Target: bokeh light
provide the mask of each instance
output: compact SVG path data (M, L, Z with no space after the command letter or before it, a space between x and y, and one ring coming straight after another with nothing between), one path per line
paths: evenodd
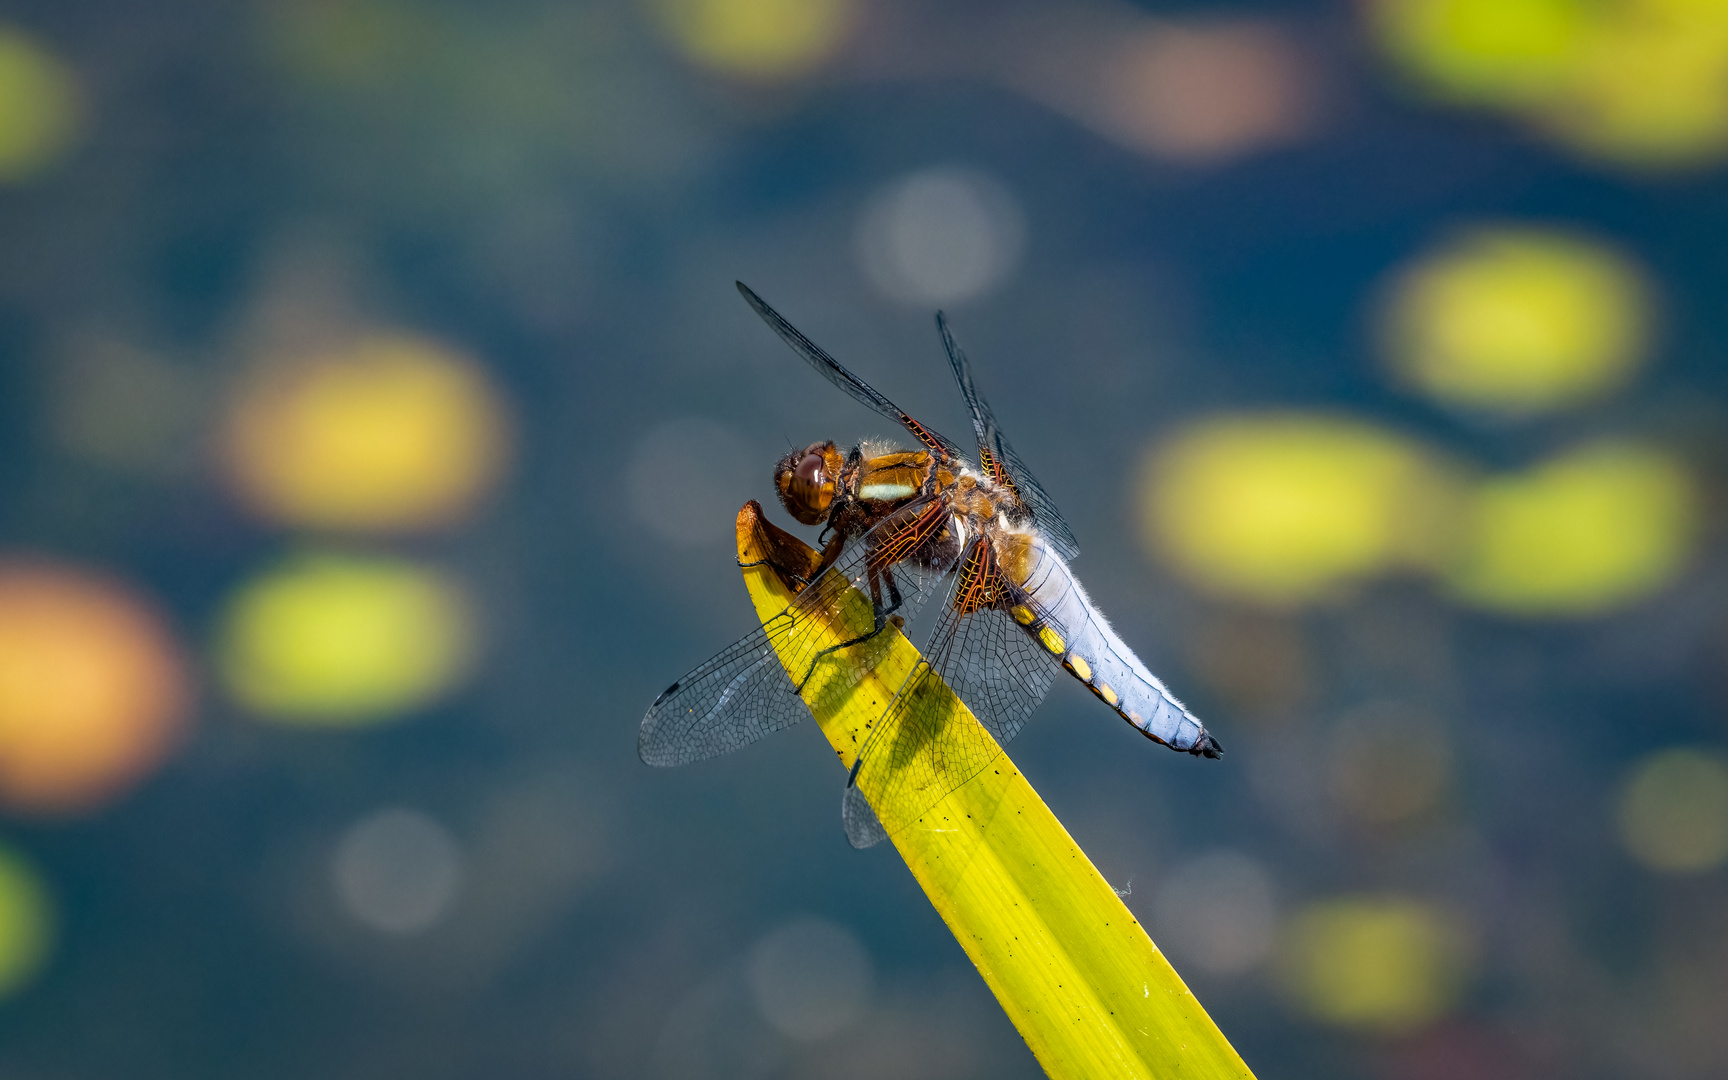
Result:
M1255 968L1267 959L1274 945L1278 915L1272 879L1257 861L1236 851L1220 850L1206 853L1174 869L1157 891L1154 907L1157 942L1176 957L1214 975L1237 975Z
M1420 711L1394 702L1377 702L1355 710L1341 719L1329 734L1330 752L1327 756L1332 797L1349 818L1370 826L1392 826L1415 819L1432 810L1444 795L1450 780L1452 756L1443 725Z
M1445 575L1452 592L1471 604L1514 615L1588 615L1629 603L1660 589L1684 569L1693 545L1700 510L1689 472L1668 454L1627 442L1606 441L1585 445L1524 473L1487 479L1472 496L1459 560Z
M75 138L80 120L79 86L71 69L38 41L15 28L0 23L0 182L17 182L37 175L60 159Z
M1447 101L1509 109L1581 151L1613 162L1642 167L1688 166L1719 159L1728 148L1728 6L1713 0L1375 0L1369 6L1374 28L1386 52L1426 90Z
M1294 140L1310 127L1315 109L1312 71L1285 33L1271 23L1232 23L1161 26L1124 40L1106 65L1103 107L1095 109L1100 128L1125 143L1164 158L1203 164L1222 162L1271 145Z
M670 40L693 61L723 74L753 80L776 80L805 73L831 54L843 40L853 20L852 0L649 0Z
M241 388L224 433L224 462L236 492L258 515L284 524L325 529L376 531L425 529L449 524L465 516L499 476L508 454L508 423L502 403L486 376L473 362L432 341L407 336L383 335L362 338L335 353L268 364Z
M189 718L191 692L183 658L173 635L151 606L125 587L77 570L21 563L0 564L0 801L16 808L44 812L73 812L94 808L120 794L156 767L173 745Z
M1458 236L1401 273L1390 299L1384 332L1387 355L1398 375L1418 390L1448 405L1513 413L1531 413L1568 406L1601 397L1625 384L1646 355L1652 314L1642 273L1624 258L1604 246L1558 232L1511 228L1478 228Z
M357 921L382 933L399 936L417 934L432 928L448 913L461 888L464 862L459 844L446 828L423 812L395 806L375 812L351 826L341 837L331 863L331 883L344 910Z
M1419 901L1395 897L1347 897L1316 903L1303 910L1287 925L1280 951L1281 982L1294 1004L1316 1019L1339 1026L1389 1033L1413 1030L1442 1017L1455 1004L1470 965L1469 939L1454 919Z
M1728 6L1711 0L1625 0L1597 30L1579 56L1570 92L1545 110L1540 122L1574 145L1612 160L1647 166L1684 166L1719 160L1728 149Z
M241 586L231 600L218 635L218 669L231 695L261 716L293 723L346 725L376 722L428 703L454 686L467 671L476 641L471 611L463 592L445 574L402 559L312 553L299 556Z
M1373 0L1368 6L1379 38L1392 57L1421 79L1428 88L1450 99L1466 103L1513 104L1547 100L1568 84L1575 61L1590 29L1588 5L1577 0Z
M1334 417L1294 414L1224 416L1196 425L1151 451L1140 487L1142 534L1151 549L1186 578L1208 589L1274 604L1300 603L1333 595L1350 582L1400 567L1432 565L1449 551L1450 531L1446 524L1453 485L1448 469L1413 441L1368 424Z
M51 952L55 931L55 916L48 892L37 873L27 860L8 848L0 846L0 1000L9 997L21 990L39 973Z
M764 936L751 950L746 969L747 979L763 1017L780 1033L797 1041L810 1042L826 1039L860 1022L868 1008L873 986L873 971L869 956L855 936L842 926L817 918L803 916Z
M1016 199L991 177L975 170L953 167L936 167L914 173L891 184L871 198L860 220L857 237L859 255L867 277L885 296L922 307L956 304L982 296L1005 282L1019 266L1025 239L1025 218Z
M1728 765L1719 754L1693 749L1671 749L1652 754L1635 763L1623 784L1618 807L1619 832L1626 849L1638 861L1653 870L1670 873L1693 873L1713 869L1728 861Z

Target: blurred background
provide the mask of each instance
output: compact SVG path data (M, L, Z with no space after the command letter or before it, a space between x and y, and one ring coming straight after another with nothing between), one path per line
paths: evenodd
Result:
M688 770L651 771L635 758L637 722L660 689L753 625L730 539L738 505L772 498L771 463L792 443L900 434L811 375L737 299L738 277L916 417L965 441L969 430L930 318L946 307L1008 432L1063 508L1084 548L1076 570L1125 637L1230 748L1222 763L1161 752L1064 681L1013 749L1021 765L1261 1077L1719 1078L1728 1061L1728 552L1722 539L1728 447L1728 6L1717 0L1232 0L1226 3L843 0L167 0L6 3L0 27L0 1075L37 1080L107 1076L962 1078L1039 1075L1036 1064L891 849L852 852L838 824L842 776L813 724Z

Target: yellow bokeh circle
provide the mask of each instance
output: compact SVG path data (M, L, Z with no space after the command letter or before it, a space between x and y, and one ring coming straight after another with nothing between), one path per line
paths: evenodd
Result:
M1390 57L1431 94L1455 102L1507 109L1582 152L1614 163L1642 168L1688 167L1717 161L1728 151L1728 6L1717 0L1371 0L1368 7L1373 31Z
M41 812L78 812L104 804L154 769L173 746L189 718L191 693L184 660L171 632L151 606L120 585L80 571L30 563L0 564L0 802L13 808Z
M1391 295L1385 322L1385 351L1398 376L1421 392L1448 405L1513 413L1531 413L1579 404L1615 391L1629 379L1648 352L1651 316L1644 276L1624 258L1605 247L1561 233L1520 229L1479 229L1463 234L1402 272Z
M27 985L41 970L51 951L55 930L54 912L47 890L36 872L26 860L7 848L0 847L0 999L12 996Z
M1639 862L1653 870L1670 873L1695 873L1713 869L1728 862L1728 763L1719 755L1691 749L1673 749L1649 755L1633 767L1623 785L1618 806L1618 832L1628 852Z
M1450 550L1448 518L1454 484L1448 469L1414 442L1368 424L1328 416L1269 414L1221 417L1191 428L1151 452L1140 487L1142 534L1152 549L1181 575L1208 589L1275 604L1291 604L1322 598L1359 579L1399 567L1432 565Z
M263 717L291 723L344 726L380 722L429 703L453 687L469 669L475 639L471 609L461 589L441 572L401 559L319 553L302 555L242 586L231 600L218 637L218 669L232 697Z
M1695 488L1685 467L1665 453L1626 442L1606 441L1584 446L1527 472L1487 480L1471 496L1460 555L1444 577L1453 594L1482 608L1518 615L1589 615L1634 601L1664 586L1683 569L1692 550L1700 513Z
M432 341L408 336L385 335L362 338L347 348L316 357L267 365L242 387L227 422L223 444L224 464L235 490L259 515L284 524L325 529L368 531L417 530L447 525L464 517L498 477L508 455L508 425L500 398L478 365Z
M1591 30L1589 6L1576 0L1374 0L1368 5L1372 26L1387 52L1440 96L1467 103L1510 104L1547 100L1568 85L1573 68Z
M1388 1033L1408 1032L1440 1018L1456 1003L1472 959L1469 939L1455 920L1422 902L1398 897L1349 897L1313 904L1295 916L1285 930L1279 956L1279 972L1284 990L1298 1008L1319 1020L1339 1026Z
M1603 23L1579 58L1570 93L1543 110L1539 118L1544 125L1578 147L1607 158L1644 166L1687 166L1719 159L1728 148L1728 5L1713 3L1696 5L1648 0L1623 4L1620 17Z
M0 182L25 180L43 171L62 157L76 135L80 117L78 85L71 69L34 39L13 28L0 25Z
M804 73L829 56L840 43L853 20L852 0L650 0L667 37L692 60L719 73L750 79L778 79Z

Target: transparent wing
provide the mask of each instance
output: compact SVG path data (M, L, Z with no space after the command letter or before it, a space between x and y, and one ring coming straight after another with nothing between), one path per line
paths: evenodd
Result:
M903 425L925 446L951 460L963 456L959 447L950 440L917 422L869 385L854 375L823 349L813 343L745 285L740 281L735 284L748 304L787 344L825 378L853 398L887 418Z
M1054 548L1070 562L1078 555L1077 541L1051 499L1003 435L987 402L975 388L967 357L956 343L944 315L939 312L935 318L954 374L971 413L980 452L980 464L993 482L1014 492L1025 515L1035 522Z
M842 823L849 842L856 849L862 850L872 847L888 838L888 834L867 798L856 784L848 784L844 791L842 807Z
M1038 649L1005 612L989 608L959 619L947 644L932 665L932 669L964 702L1000 746L1005 746L1018 734L1047 693L1060 668L1047 652Z
M939 590L947 571L902 561L943 527L949 512L945 500L935 497L908 504L857 541L825 575L799 593L783 612L672 684L649 708L639 731L639 755L648 765L681 765L730 752L811 714L799 692L802 685L818 695L817 703L846 695L880 660L893 635L880 632L891 616L912 619L928 597ZM838 629L846 645L824 647Z
M869 847L923 815L943 797L985 769L1020 730L1047 693L1060 668L1050 654L1037 647L1008 614L1004 584L988 539L979 538L969 547L926 645L923 661L909 675L876 729L883 734L865 746L843 803L843 823L854 847ZM887 779L871 786L884 813L878 816L857 786L865 769ZM943 683L965 704L985 730L964 722L942 689Z

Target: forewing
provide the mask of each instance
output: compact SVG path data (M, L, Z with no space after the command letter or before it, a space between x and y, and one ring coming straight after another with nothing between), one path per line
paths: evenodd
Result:
M800 592L784 611L674 683L650 706L639 731L639 755L650 765L681 765L731 752L811 714L799 690L801 684L821 701L845 695L878 663L892 638L881 632L843 648L828 648L837 632L843 641L869 636L876 626L876 596L886 615L912 619L931 593L939 591L945 569L924 567L901 561L946 518L947 508L939 497L911 503L858 539L824 576Z
M1037 525L1055 549L1071 562L1078 554L1077 542L1053 501L1003 435L991 409L974 384L967 357L957 344L943 314L938 312L937 323L953 372L971 414L980 452L980 464L993 482L1011 489L1017 497L1023 510Z
M868 847L917 819L949 793L985 769L1020 730L1046 694L1060 669L1049 654L1037 648L1004 609L979 605L997 595L996 567L987 539L978 538L969 549L924 651L924 659L909 675L877 727L883 734L865 747L862 763L843 804L843 822L853 846ZM866 768L887 780L871 786L886 813L878 815L854 783ZM944 682L982 724L984 732L953 715L951 698L940 691Z
M682 765L733 751L769 733L798 722L809 712L777 657L774 641L793 630L796 620L783 616L747 635L674 683L649 709L639 732L639 755L646 764L661 766Z
M849 371L827 352L812 342L744 284L740 281L736 283L738 290L752 308L787 344L825 378L853 398L884 416L904 426L925 446L951 459L962 457L961 449L950 440L916 421L881 394Z

